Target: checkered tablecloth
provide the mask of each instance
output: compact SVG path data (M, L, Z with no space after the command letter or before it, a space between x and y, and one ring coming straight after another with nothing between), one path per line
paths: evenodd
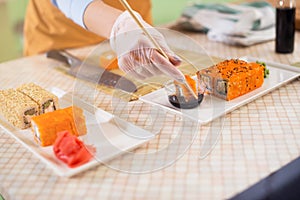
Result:
M227 199L242 191L299 156L300 150L300 81L296 80L226 115L222 132L212 150L207 156L200 158L202 143L211 124L198 127L193 143L177 161L166 167L149 173L137 174L121 172L104 165L96 167L70 178L57 177L47 166L2 129L0 131L0 193L7 199L30 200L39 199L152 199ZM74 79L57 70L57 62L46 59L44 55L40 55L16 60L0 64L0 89L13 87L17 87L20 83L33 81L46 88L57 87L70 92L74 85ZM275 54L274 49L274 43L270 42L246 48L235 47L209 41L205 35L200 34L186 33L203 47L210 56L216 56L226 58L235 58L247 55L285 64L291 64L300 60L300 46L299 33L296 34L296 42L294 54ZM136 153L151 152L170 144L170 139L162 134L148 143L135 150ZM99 96L102 109L111 111L111 96L103 93ZM176 117L164 121L163 131L171 133L177 126ZM76 55L83 56L88 54L93 47L89 47L72 51ZM142 113L144 104L138 101L132 108L132 112ZM135 165L128 160L119 164L119 166Z

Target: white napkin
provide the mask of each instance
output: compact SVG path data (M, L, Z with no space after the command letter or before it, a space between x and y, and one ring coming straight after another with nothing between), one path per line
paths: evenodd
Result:
M253 2L251 3L237 5L235 4L201 4L197 3L190 6L185 9L181 17L178 21L178 24L185 28L194 30L207 32L209 39L233 45L238 45L247 46L275 39L275 10L271 5L265 2Z

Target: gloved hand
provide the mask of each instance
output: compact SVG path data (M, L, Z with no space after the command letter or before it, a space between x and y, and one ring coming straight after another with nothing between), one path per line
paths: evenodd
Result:
M142 31L134 20L130 15L128 11L126 11L120 15L113 26L110 38L110 44L112 48L116 53L118 57L118 64L121 70L130 75L140 79L144 79L153 76L158 75L163 73L181 82L184 78L184 75L175 67L181 64L181 59L172 52L168 46L162 34L160 33L151 26L144 21L138 13L136 13L139 18L142 22L144 26L147 30L158 43L165 52L169 59L167 59L157 51L155 47L147 36Z

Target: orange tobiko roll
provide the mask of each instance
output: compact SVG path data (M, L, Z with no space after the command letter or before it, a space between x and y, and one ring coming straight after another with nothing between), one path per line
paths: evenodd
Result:
M42 146L47 146L51 145L55 142L58 132L65 131L69 131L71 135L78 136L83 135L87 133L86 125L85 122L85 118L82 110L78 107L72 106L67 108L58 110L40 115L35 117L32 117L31 121L32 127L31 127L34 134L34 140Z
M197 73L198 80L206 86L206 90L216 96L227 100L231 100L252 91L257 88L261 87L264 82L264 67L261 63L247 62L242 60L236 59L229 59L231 60L226 60L210 67L199 71Z

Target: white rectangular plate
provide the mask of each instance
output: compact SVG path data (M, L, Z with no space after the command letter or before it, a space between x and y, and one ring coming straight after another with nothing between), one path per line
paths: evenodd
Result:
M96 156L92 160L85 164L75 168L70 168L65 164L56 158L53 152L52 146L45 147L41 147L34 142L32 133L30 129L23 130L17 129L7 122L0 116L0 126L4 129L19 142L36 156L39 158L58 175L68 177L72 176L91 168L97 165L117 157L117 156L123 154L122 153L135 148L147 142L149 140L135 139L127 133L134 133L147 134L145 135L151 134L143 129L140 128L121 119L117 119L117 124L114 119L116 118L110 114L98 108L96 108L78 99L75 100L73 96L65 93L57 88L53 88L51 91L59 97L60 108L67 107L73 105L77 106L83 109L86 120L87 130L87 134L79 138L86 144L93 145L96 149Z
M300 76L300 69L287 65L276 63L266 61L261 59L248 57L244 57L240 59L250 62L262 61L266 63L267 67L270 71L269 77L265 79L263 85L259 88L244 95L229 101L224 100L211 95L206 95L202 103L198 107L191 109L179 109L173 106L169 103L167 93L164 88L158 90L141 97L140 96L140 100L153 105L159 106L174 112L178 113L197 121L201 124L206 124L217 118L226 114L266 94L274 90L296 78Z

